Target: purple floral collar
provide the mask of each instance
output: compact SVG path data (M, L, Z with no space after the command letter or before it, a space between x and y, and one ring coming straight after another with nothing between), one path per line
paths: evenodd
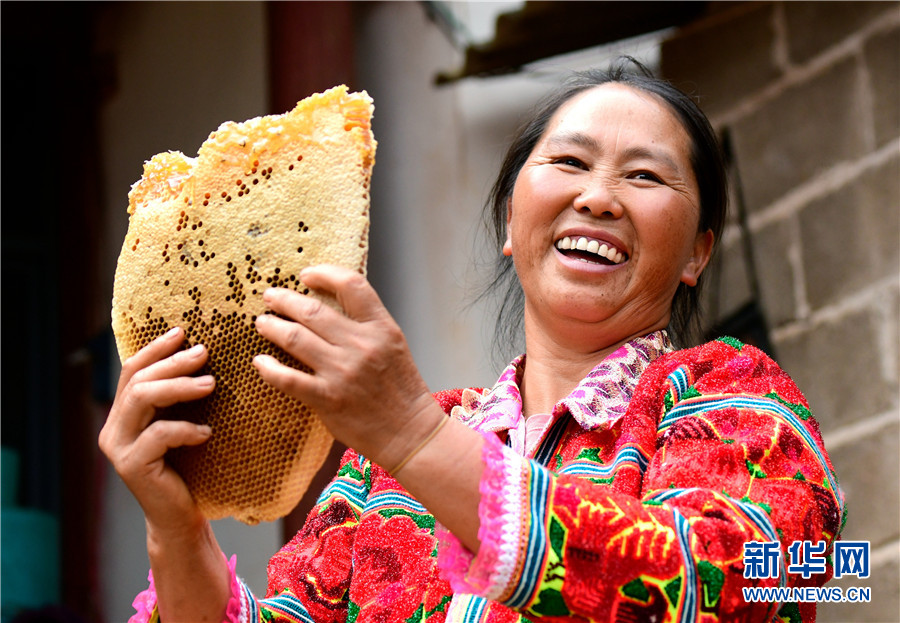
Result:
M638 380L648 365L662 354L671 351L673 347L665 331L661 330L627 342L599 363L568 396L555 405L552 415L553 422L567 412L586 430L609 428L625 414ZM451 415L464 422L470 427L482 432L500 432L523 427L522 402L518 382L525 365L525 355L520 355L506 368L493 388L481 391L468 389L463 392L460 405L453 408Z

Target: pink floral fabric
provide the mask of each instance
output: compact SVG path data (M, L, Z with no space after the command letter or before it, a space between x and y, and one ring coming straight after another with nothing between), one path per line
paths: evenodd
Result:
M231 596L227 604L225 616L223 623L238 623L247 620L247 605L241 582L236 573L236 556L234 555L229 559L225 558L230 574L230 580ZM137 612L129 618L128 623L159 623L157 608L157 597L153 575L151 570L148 575L149 587L137 595L132 605Z
M661 330L628 342L612 353L592 370L571 394L556 405L546 428L567 412L586 430L612 427L623 417L641 373L652 361L673 348L666 332ZM526 445L527 437L525 419L522 413L522 401L518 386L527 356L521 355L506 368L493 388L485 392L468 388L463 391L460 405L451 410L451 415L481 433L504 433L509 430L508 443L517 454L529 457Z

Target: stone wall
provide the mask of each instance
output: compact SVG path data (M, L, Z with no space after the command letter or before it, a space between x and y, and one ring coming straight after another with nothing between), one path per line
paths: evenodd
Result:
M733 216L712 276L718 286L705 297L712 326L755 300L762 309L772 353L803 389L818 420L847 499L849 513L844 539L871 541L872 566L870 579L844 578L836 585L873 587L871 604L820 604L819 621L900 621L900 495L900 426L898 322L900 299L900 3L894 2L767 2L759 3L712 3L708 16L670 36L662 45L661 74L697 95L718 130L729 133L740 187L732 190L733 205L744 205L746 238Z

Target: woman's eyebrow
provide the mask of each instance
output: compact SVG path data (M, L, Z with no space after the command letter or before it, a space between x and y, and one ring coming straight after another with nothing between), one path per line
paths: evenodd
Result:
M548 136L546 146L557 149L564 148L574 145L582 147L595 152L599 152L603 149L599 141L586 133L578 132L564 132ZM672 169L681 170L677 160L664 149L653 149L639 145L626 148L622 154L624 160L634 160L645 159L658 161Z
M558 134L554 134L549 137L546 144L551 147L557 148L575 145L580 146L598 152L601 148L600 143L594 138L587 134L580 132L563 132Z
M641 146L635 146L626 149L623 153L625 160L638 160L645 159L657 161L674 170L680 171L681 169L677 160L670 155L666 150L656 150Z

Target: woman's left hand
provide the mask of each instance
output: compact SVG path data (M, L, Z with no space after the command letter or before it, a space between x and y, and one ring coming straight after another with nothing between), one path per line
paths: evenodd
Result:
M369 283L361 274L342 267L324 265L306 269L301 274L302 281L310 289L335 295L346 316L315 298L285 289L269 289L264 294L265 303L280 317L269 314L258 316L256 323L259 333L313 371L307 372L284 365L271 356L257 355L254 364L265 381L312 408L335 438L388 469L395 465L446 416L432 397L414 362L403 334Z

